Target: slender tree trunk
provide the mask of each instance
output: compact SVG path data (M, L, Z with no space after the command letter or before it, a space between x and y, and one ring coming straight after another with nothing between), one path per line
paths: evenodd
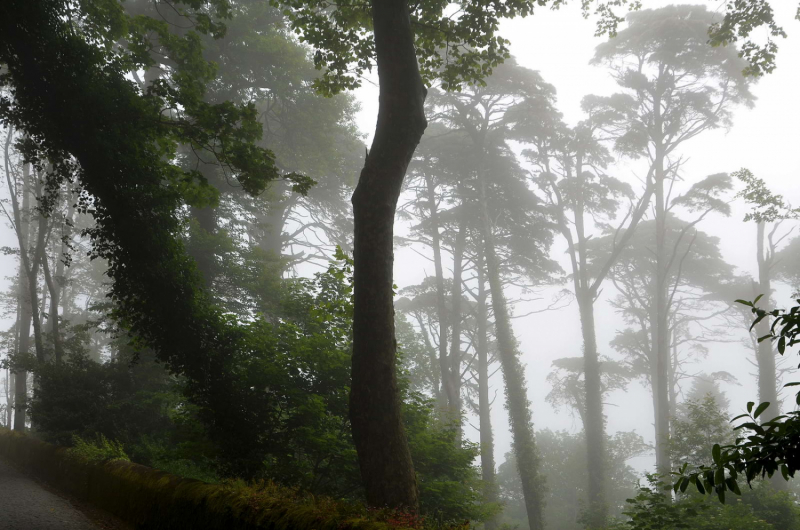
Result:
M534 433L523 368L519 360L516 341L513 333L505 299L494 242L493 230L486 199L486 186L483 178L479 175L479 187L486 266L494 313L497 347L506 386L506 402L512 434L512 446L516 457L530 530L540 530L544 528L543 510L544 506L544 484L539 472L540 464L535 444Z
M194 241L190 241L187 249L190 255L195 259L198 269L201 273L205 287L208 289L212 286L216 277L217 267L215 251L214 246L210 240L217 234L217 218L215 208L211 207L203 207L201 208L191 207L190 212L197 225L195 229L199 232L193 237Z
M283 231L287 206L287 201L286 197L289 192L289 187L287 183L283 181L276 181L271 184L269 190L274 196L263 216L259 219L261 226L262 235L259 241L259 248L270 254L271 258L277 260L282 257L284 249Z
M669 368L670 360L668 318L668 260L666 242L667 233L664 183L665 179L663 150L657 147L655 181L656 219L656 259L654 309L653 347L656 357L656 372L657 384L653 384L657 400L656 421L656 467L663 480L668 481L671 468L668 447L670 427L669 414Z
M677 410L678 388L678 382L677 378L678 370L678 351L677 346L678 338L676 330L673 328L670 333L671 340L670 345L669 381L669 415L670 419L675 418ZM670 423L670 435L672 435L674 427L672 420Z
M22 197L22 209L16 208L17 200L13 188L9 185L12 203L15 211L15 223L18 228L18 237L20 248L20 258L18 282L19 312L19 325L18 330L19 336L17 353L25 355L29 353L32 316L30 289L28 287L28 275L25 261L21 258L28 251L29 237L29 227L30 195L27 189L29 176L29 170L27 165L23 168ZM14 421L14 430L22 432L26 431L27 413L27 371L17 370L15 374Z
M579 312L580 310L584 350L585 387L586 391L584 424L587 446L588 504L588 528L601 528L606 525L608 512L605 493L606 469L606 451L605 420L603 412L603 395L601 377L601 368L597 349L594 310L594 300L590 292L578 294Z
M770 420L781 414L781 408L778 396L778 376L776 364L776 354L772 342L767 339L758 343L756 354L758 370L759 401L762 403L767 402L771 405L758 417L762 422ZM762 294L764 302L759 305L769 309L773 307L771 296L771 271L775 248L767 248L766 233L766 224L762 221L757 224L757 258L759 279L755 296ZM756 332L758 337L769 335L771 330L771 320L769 315L756 325ZM771 485L776 489L786 491L789 487L784 479L776 474L770 480Z
M777 379L775 353L772 342L765 339L758 344L757 358L758 372L759 402L769 402L770 406L759 417L766 422L780 414L780 405L778 400ZM772 259L770 251L765 248L765 223L760 221L757 225L757 252L759 280L758 285L758 294L763 295L762 307L772 308L771 294L772 291L770 269ZM770 334L771 320L768 316L756 325L757 336L761 337Z
M439 231L439 223L435 184L432 178L428 176L426 182L427 199L429 204L430 226L430 233L434 257L434 263L437 294L437 309L439 340L438 351L442 385L447 401L447 414L451 419L460 420L460 406L451 366L451 361L448 357L448 342L447 338L448 320L441 247L441 237ZM454 333L453 338L454 343L459 340Z
M40 305L38 294L38 287L39 269L45 258L45 250L47 230L47 219L40 211L37 215L38 219L36 237L36 244L32 257L26 252L21 252L21 257L28 273L28 286L31 303L32 318L32 322L34 334L34 343L36 356L38 363L44 363L46 359L44 350L41 314L39 309L46 305L46 290L43 291L43 297Z
M352 381L350 399L351 424L367 501L372 506L401 507L412 510L418 509L418 493L415 474L401 415L401 405L396 376L396 343L394 329L393 288L393 226L397 202L407 168L426 126L424 111L425 90L419 72L407 2L401 0L372 0L372 13L380 91L378 120L374 139L352 199L354 214L354 299Z
M59 291L58 286L51 275L47 258L45 257L42 262L45 279L50 295L49 330L52 336L55 360L56 364L60 364L63 357L63 347L60 336L58 307L59 305Z
M463 216L459 223L454 249L453 274L453 283L451 293L451 335L448 373L451 380L450 385L453 389L454 399L451 405L451 409L457 411L459 420L462 411L461 388L462 379L461 375L462 357L461 345L462 323L462 291L463 257L466 241L466 222ZM458 441L460 445L463 430L459 421L459 434Z
M14 405L15 381L15 374L8 369L6 369L6 379L7 383L6 388L6 417L5 426L10 429L12 426Z
M605 495L606 461L605 419L603 412L603 397L600 362L597 349L594 312L594 304L595 298L587 268L588 255L584 218L584 197L585 181L583 167L583 154L580 148L576 151L576 178L578 182L577 204L575 210L575 227L577 235L577 257L573 258L576 296L578 300L583 340L585 390L584 407L581 407L587 446L587 472L588 528L606 527L608 514Z
M478 365L480 447L482 480L484 485L484 498L487 503L498 503L498 491L496 480L493 434L491 419L491 407L489 395L488 325L487 304L487 296L484 273L484 264L480 251L477 265L478 283L477 314L477 343ZM485 530L495 530L499 524L494 517L484 522Z

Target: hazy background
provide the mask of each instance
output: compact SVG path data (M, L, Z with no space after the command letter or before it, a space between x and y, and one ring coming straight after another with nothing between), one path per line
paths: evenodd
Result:
M794 20L796 2L774 1L778 20L788 30L789 38L779 41L778 70L759 81L752 91L759 97L754 109L737 108L732 129L706 132L686 144L681 152L687 160L684 170L688 181L695 181L707 175L746 167L765 180L774 192L782 193L792 205L800 205L797 160L800 141L800 22ZM617 89L606 68L588 65L596 45L605 39L594 37L594 19L582 19L578 1L557 11L539 8L531 18L503 22L502 34L511 41L511 49L520 65L540 71L546 81L557 87L558 107L570 125L581 119L580 100L587 94L609 95ZM513 320L527 372L528 392L537 429L579 431L580 420L566 410L555 410L544 400L550 389L546 379L555 358L581 356L580 324L575 302L563 309ZM742 412L747 401L757 400L755 369L750 363L753 353L738 344L709 344L710 356L696 367L698 372L728 371L737 377L741 386L722 384L732 403L732 414ZM724 260L736 266L739 273L755 273L755 224L743 224L744 207L735 200L731 217L711 216L697 228L720 238ZM634 381L627 391L609 394L607 412L609 432L634 430L653 443L653 413L650 392ZM421 283L426 275L433 275L433 264L408 248L400 248L395 257L395 283L400 287ZM596 309L599 353L616 357L608 343L623 324L606 300L615 293L609 281ZM497 464L502 463L511 445L500 374L494 376L492 392L498 396L493 408ZM376 120L378 90L368 81L355 93L362 106L357 121L369 144ZM16 274L16 259L0 253L0 290L9 288L8 277ZM612 174L631 183L638 190L636 175L642 173L640 166L617 164ZM0 229L0 247L17 247L13 234L5 221ZM778 283L775 298L780 305L788 305L790 290ZM630 463L640 470L653 465L654 459L646 456ZM542 307L554 293L570 284L542 290ZM676 2L644 0L645 7L662 7ZM13 322L13 315L0 315L0 325L7 329ZM557 237L552 255L563 258L563 247ZM464 434L477 441L477 430L467 423ZM537 308L535 303L515 307L518 314ZM723 10L723 2L706 3L710 9ZM397 234L403 234L406 228L397 225ZM467 418L476 426L478 420Z
M790 36L780 42L776 71L760 80L752 89L757 98L754 109L736 108L731 129L708 131L685 143L680 152L685 157L684 174L689 184L713 173L732 172L745 166L795 206L800 205L800 172L797 161L800 144L800 23L795 19L796 3L783 0L772 3L779 21ZM596 46L606 39L594 37L595 19L582 19L579 1L555 11L539 8L531 17L502 22L501 34L511 41L511 51L520 65L537 71L557 89L558 108L570 126L582 119L580 101L587 94L610 95L619 89L606 68L589 64ZM536 429L579 431L582 427L579 418L566 409L555 410L544 399L551 389L546 379L554 359L583 355L577 304L573 303L564 309L513 320L514 329L523 356ZM707 344L711 353L695 367L697 372L727 371L735 375L741 386L721 383L731 402L731 413L740 414L748 401L758 401L753 352L737 343ZM742 222L746 208L736 199L729 218L711 214L697 228L719 238L724 260L737 267L737 273L757 274L755 224ZM608 433L634 430L654 444L652 399L649 391L634 380L626 391L613 392L607 398ZM606 301L615 294L612 283L607 281L596 311L599 354L620 358L608 344L623 323ZM418 284L427 276L434 276L434 264L422 258L413 250L401 248L395 254L395 283L400 287ZM502 463L511 441L504 404L502 375L497 372L492 381L492 393L498 392L493 408L497 464ZM362 107L357 122L370 143L377 116L378 90L372 79L356 92ZM608 172L640 189L636 176L646 173L646 168L621 162ZM791 301L789 288L776 282L775 301L785 307ZM552 253L566 271L569 267L561 238L557 238ZM655 465L653 455L628 462L639 470ZM559 289L572 285L567 284L542 291L542 308ZM472 440L478 441L476 417L463 431ZM659 0L643 0L644 8L661 7L677 3ZM515 310L520 315L538 307L534 304L519 304ZM724 14L724 2L706 2L708 8ZM795 359L789 358L786 366L796 366ZM402 235L404 226L397 226L396 231Z

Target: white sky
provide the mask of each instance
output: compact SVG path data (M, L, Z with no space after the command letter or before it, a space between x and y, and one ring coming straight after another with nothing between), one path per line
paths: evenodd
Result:
M790 37L779 42L778 67L774 73L760 80L753 90L758 98L754 109L737 109L732 129L707 132L686 144L681 153L689 160L683 168L689 183L714 173L734 171L745 166L765 180L774 192L781 193L794 205L800 204L796 151L800 149L800 56L800 23L794 20L796 1L778 0L771 2ZM595 46L604 40L594 36L594 21L582 19L577 1L557 11L539 8L531 18L504 21L500 33L511 41L511 51L521 65L541 72L543 78L557 88L558 107L568 122L574 123L581 119L580 101L587 94L610 95L617 87L605 68L589 65ZM564 410L554 410L544 399L551 389L546 381L553 359L581 355L580 323L575 303L564 309L514 320L514 326L524 361L536 429L580 431L580 421ZM731 218L708 218L699 228L720 238L724 258L741 272L755 273L755 225L742 223L745 208L734 203ZM735 344L710 345L711 353L698 371L729 371L737 377L742 386L724 385L736 414L743 412L747 401L757 401L755 370L748 362L749 352ZM650 393L637 383L632 383L628 391L611 394L606 410L610 432L635 430L652 444L653 417ZM434 274L433 265L406 248L396 252L395 281L400 287L419 283L423 278ZM497 463L501 463L510 447L507 416L503 404L502 378L498 372L492 382L498 396L493 408ZM598 346L601 354L616 355L608 344L623 323L602 300L597 309ZM376 122L378 91L374 85L366 85L356 92L362 108L357 120L361 130L371 136ZM630 462L639 470L654 465L654 458L646 457ZM618 166L617 176L624 179L633 177L634 168ZM644 0L644 7L660 7L675 3L661 0ZM778 303L789 303L788 289L780 289L776 296ZM465 432L474 441L478 438L474 428L466 426ZM706 3L710 9L723 8L723 2ZM608 283L604 290L611 295L614 288ZM561 255L562 248L555 246L554 255ZM528 312L520 305L518 313Z

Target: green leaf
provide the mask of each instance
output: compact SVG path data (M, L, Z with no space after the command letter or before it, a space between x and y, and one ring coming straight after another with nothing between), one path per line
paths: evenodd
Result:
M757 418L770 406L770 402L766 402L762 403L757 407L755 412L753 416L755 417L753 418Z
M697 487L698 492L704 495L706 494L706 490L703 486L702 481L698 477L695 481L696 489Z
M718 465L720 464L721 456L721 448L719 444L715 444L712 449L712 457L714 462Z

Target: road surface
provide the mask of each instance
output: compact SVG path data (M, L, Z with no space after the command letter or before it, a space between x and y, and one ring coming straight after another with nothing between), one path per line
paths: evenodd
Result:
M102 527L96 525L68 501L43 488L40 484L11 467L0 459L0 530L97 530Z

